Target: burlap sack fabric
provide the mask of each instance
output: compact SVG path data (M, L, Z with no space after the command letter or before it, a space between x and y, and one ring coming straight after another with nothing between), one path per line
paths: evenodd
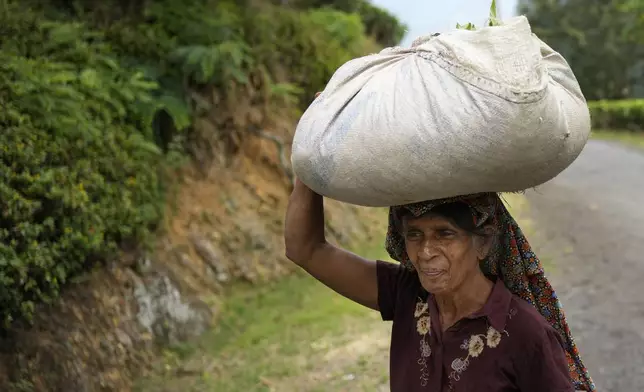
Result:
M365 206L388 206L483 192L508 192L524 190L547 182L571 164L583 149L590 132L590 118L586 103L575 76L565 60L533 34L527 19L521 16L512 19L502 25L473 31L457 30L418 39L411 48L387 48L380 53L352 60L338 69L321 95L302 116L293 141L292 164L297 177L316 192L337 200Z

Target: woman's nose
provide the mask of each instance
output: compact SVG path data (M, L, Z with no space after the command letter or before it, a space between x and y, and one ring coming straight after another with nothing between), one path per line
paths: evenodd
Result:
M427 239L421 243L421 244L418 255L420 259L427 260L429 260L433 258L437 253L435 245L433 244L431 240Z

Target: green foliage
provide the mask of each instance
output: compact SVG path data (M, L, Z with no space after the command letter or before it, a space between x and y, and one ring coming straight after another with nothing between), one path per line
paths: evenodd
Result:
M315 9L305 12L290 9L270 8L248 19L245 28L245 39L252 45L255 62L265 69L269 75L280 75L287 71L288 79L278 81L296 85L299 99L303 107L307 106L316 91L320 91L338 67L347 61L364 54L365 42L364 29L358 16L330 9ZM278 91L273 87L270 91Z
M354 0L293 0L290 4L297 7L306 8L330 8L347 13L353 13L358 11L360 6L362 2Z
M362 19L368 35L374 37L379 44L386 47L391 47L399 44L406 32L407 26L399 21L396 17L387 11L379 7L374 6L368 1L359 1L358 12Z
M358 15L327 8L305 10L278 6L242 6L233 1L204 2L194 1L185 3L174 0L160 0L145 10L145 18L122 19L114 22L106 30L106 35L115 51L131 65L144 71L146 75L158 81L163 90L171 91L176 100L183 99L190 111L209 111L213 107L202 100L186 99L183 89L186 85L194 88L215 87L224 94L258 77L262 79L268 93L285 90L271 88L270 83L290 83L300 87L290 92L302 92L297 98L303 103L309 101L312 94L322 88L332 74L342 63L363 54L366 41L364 28ZM254 83L253 88L260 89L259 83Z
M138 244L150 238L163 213L168 179L164 174L199 143L195 119L207 118L218 133L242 127L229 108L247 104L268 111L280 108L304 107L344 62L363 54L370 41L356 5L342 13L340 1L332 8L300 9L247 1L171 0L124 2L57 1L52 2L5 0L0 3L0 198L2 205L0 220L0 319L6 324L17 318L30 317L38 303L54 301L65 284L107 258L124 245ZM395 36L396 23L378 34Z
M360 16L367 34L375 39L378 44L387 47L398 45L404 36L407 28L400 20L386 10L372 4L367 0L296 0L289 3L296 7L303 8L328 8L337 10L346 13L354 13Z
M251 62L250 52L250 48L242 42L229 41L218 44L212 45L191 45L179 47L171 53L170 59L179 66L186 78L198 84L207 85L216 84L220 84L227 80L234 80L240 83L248 83L248 79L247 74L243 72L244 68Z
M501 22L497 16L497 9L496 0L492 0L489 13L489 17L487 23L488 27L501 25ZM469 22L464 25L457 23L456 28L459 29L469 30L471 31L476 30L476 26L473 23Z
M593 129L597 129L606 130L610 129L621 130L627 130L640 132L644 132L644 99L634 99L632 100L620 100L610 101L606 100L594 101L589 102L588 104L591 115Z
M519 0L519 12L527 16L535 33L546 42L565 57L570 64L586 97L590 100L609 99L622 99L636 97L644 97L644 23L644 2L639 0L571 0L563 1L541 0Z
M350 14L330 9L314 10L308 13L305 18L305 22L310 22L313 28L319 29L327 35L336 43L350 53L356 53L360 50L365 32L360 16L356 14Z
M124 240L142 241L160 217L162 209L162 191L158 169L163 156L151 139L152 134L147 107L154 104L152 94L158 86L143 77L141 73L121 68L98 33L88 30L82 23L61 23L44 18L41 14L12 7L11 11L0 14L1 37L13 37L2 40L0 48L0 154L0 198L2 205L0 229L0 318L6 323L19 316L29 316L37 303L50 301L71 277L89 268L93 261L111 255Z

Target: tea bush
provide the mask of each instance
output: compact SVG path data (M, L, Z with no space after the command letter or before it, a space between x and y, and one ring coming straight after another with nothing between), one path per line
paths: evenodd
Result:
M610 130L627 130L639 132L644 132L644 99L633 99L631 100L614 100L590 101L588 104L591 116L593 129Z
M158 169L163 155L150 139L151 128L147 108L152 102L151 93L157 87L154 82L144 79L142 74L122 68L98 33L90 31L79 23L60 23L42 18L38 13L22 11L0 16L0 34L3 38L0 53L0 197L2 204L0 223L0 310L3 321L10 322L14 316L29 315L36 303L50 301L68 279L90 267L92 262L108 255L124 240L141 241L161 216L162 189Z

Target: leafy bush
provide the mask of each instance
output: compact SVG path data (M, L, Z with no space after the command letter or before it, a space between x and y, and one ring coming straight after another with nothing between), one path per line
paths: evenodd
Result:
M219 0L104 2L60 0L53 2L5 0L0 10L0 198L2 205L0 220L0 318L5 324L16 318L29 317L38 303L53 301L66 282L109 257L123 244L137 244L149 238L161 217L165 200L166 172L170 164L193 150L201 130L194 124L207 118L214 125L203 129L220 133L245 131L233 109L244 105L263 109L266 117L275 103L307 105L341 64L364 53L370 42L359 14L326 8L301 10L259 1Z
M390 47L398 45L404 36L408 26L401 23L395 16L383 9L375 6L367 1L361 1L360 6L358 11L366 28L367 34L375 38L378 43L386 47Z
M2 203L0 222L0 317L5 323L18 316L29 316L37 303L50 301L69 278L89 268L93 262L110 254L125 240L142 241L160 217L163 198L158 170L163 155L151 140L150 107L154 104L151 95L157 85L143 79L142 74L121 68L97 33L89 31L81 23L59 23L45 18L39 14L14 8L0 15L0 37L12 37L0 41L0 199Z
M253 43L253 52L257 62L266 68L270 75L279 75L288 70L288 82L298 86L301 90L300 101L303 107L307 105L316 91L321 90L338 67L344 63L364 53L365 42L364 29L358 16L328 9L319 9L303 12L274 9L250 19L246 28L247 40Z
M293 0L289 3L297 7L312 8L323 8L327 7L347 13L352 13L357 12L363 1L357 0Z
M633 100L610 100L592 101L588 103L591 116L593 129L612 130L644 131L644 99L635 99Z
M296 95L303 107L310 102L311 96L322 87L341 64L364 53L366 38L359 16L327 9L315 9L304 12L300 10L275 6L241 6L233 1L220 1L213 4L196 1L184 3L173 0L160 0L145 10L145 18L120 19L106 28L106 36L113 48L130 66L141 70L149 77L157 80L165 94L177 103L182 101L186 104L179 112L188 112L195 116L210 113L221 102L209 102L186 92L186 86L193 90L215 89L221 100L225 100L242 86L246 86L264 99L276 94ZM227 123L230 113L219 112L218 125Z
M296 7L307 8L329 8L348 13L357 13L360 17L364 25L366 33L377 41L381 46L390 47L398 45L404 36L408 27L402 23L393 15L386 10L371 4L369 0L295 0L290 3Z

